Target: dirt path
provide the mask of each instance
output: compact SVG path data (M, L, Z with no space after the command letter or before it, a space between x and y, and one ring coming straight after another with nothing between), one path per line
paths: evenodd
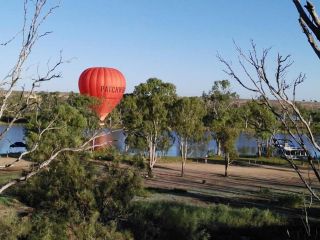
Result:
M265 166L230 166L229 171L229 177L224 177L224 165L216 164L194 163L188 163L185 173L185 177L180 177L180 169L181 167L179 163L163 163L156 165L155 172L156 177L152 179L146 179L145 184L148 187L162 189L163 191L180 189L187 190L190 199L197 199L201 201L212 202L233 203L237 205L252 205L267 204L271 201L270 197L285 193L301 193L306 191L297 174L292 169L279 167ZM306 170L302 172L307 178L310 174L310 180L315 178ZM267 191L269 195L267 199L262 193L263 191ZM320 185L318 184L313 187L320 189Z
M29 169L32 163L28 161L22 160L19 161L12 166L8 168L4 169L1 167L4 166L7 164L10 164L16 160L16 158L8 157L0 157L0 171L18 171L25 170Z

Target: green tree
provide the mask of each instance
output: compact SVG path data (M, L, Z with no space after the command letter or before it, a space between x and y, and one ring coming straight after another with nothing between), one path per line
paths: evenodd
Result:
M170 124L169 113L171 105L173 104L176 98L176 89L174 85L170 83L166 83L159 79L155 78L149 78L146 83L142 83L136 87L132 95L126 96L123 103L123 123L128 137L132 139L140 139L140 145L147 147L149 158L149 175L152 176L152 171L157 159L157 151L162 150L158 148L170 138L171 131L170 130Z
M237 59L244 74L241 78L240 73L236 72L231 64L218 54L219 61L224 64L226 73L243 87L252 93L260 96L260 99L276 117L281 123L283 127L290 136L307 154L307 161L318 182L320 181L320 174L319 170L316 166L316 162L312 152L308 150L307 146L312 146L314 151L319 151L320 147L309 123L305 118L296 103L296 95L298 87L305 81L305 75L300 73L293 81L289 81L286 77L287 69L292 65L292 61L290 55L284 56L277 54L275 72L270 72L267 66L268 62L268 57L270 53L270 48L262 50L260 53L252 40L250 50L246 54L241 48L236 46L238 57ZM291 157L285 157L288 162L298 175L300 179L313 197L319 201L320 197L317 192L302 173L300 167L295 163ZM275 100L274 102L270 101L269 96L272 96ZM278 108L273 107L276 102Z
M305 107L301 104L296 103L301 113L308 123L309 124L312 131L317 137L320 135L320 110L315 108L309 108Z
M22 202L36 209L32 217L32 229L28 239L73 239L130 239L130 235L124 234L117 231L117 223L119 218L126 218L129 205L136 192L140 189L141 183L139 175L135 170L128 168L121 169L116 163L108 166L95 166L88 160L89 156L86 152L78 152L68 151L57 156L50 166L40 172L15 191ZM43 109L39 115L29 120L27 134L28 146L33 146L33 138L37 138L38 128L42 126L47 126L55 118L52 126L53 130L44 134L38 148L31 156L33 161L41 162L46 160L55 150L65 146L75 146L85 140L85 129L96 128L88 125L90 118L93 122L95 117L87 106L91 104L91 100L81 96L72 96L68 99L62 99L55 94L45 94L44 98L51 101L45 101L39 106Z
M63 96L60 96L59 102L64 102L66 103L72 107L78 110L79 113L83 115L86 119L87 123L87 127L88 131L90 129L94 130L98 128L99 128L99 121L97 117L97 115L93 110L91 106L92 106L98 103L97 99L84 95L79 95L81 94L71 92L67 97ZM43 99L47 100L47 98L43 96L42 100ZM44 92L45 96L49 94Z
M93 122L90 123L86 117L84 111L88 112L90 110L84 110L90 102L83 101L81 110L79 101L77 105L75 100L70 100L76 107L71 106L68 102L63 99L56 93L44 93L40 95L41 100L38 108L36 114L33 115L26 126L26 136L27 148L30 152L34 147L38 147L29 156L30 159L35 162L41 163L50 158L50 156L58 150L66 147L71 148L76 147L82 144L86 141L86 137L84 133L84 129L93 128ZM43 129L47 128L49 125L50 131L47 131L41 135L41 140L39 143L39 136Z
M203 123L203 118L205 114L205 110L203 102L200 98L194 97L185 97L177 100L174 105L172 112L172 117L173 129L176 133L179 144L182 163L181 170L181 176L184 176L184 170L188 154L188 147L190 143L198 141L204 138L205 133L205 129Z
M70 239L71 236L75 239L114 239L118 234L120 239L129 239L129 235L125 237L128 234L118 232L117 227L118 220L126 218L129 205L135 194L140 189L141 183L138 173L130 169L122 169L115 165L103 169L92 166L92 164L86 161L86 155L80 154L69 154L60 157L60 161L53 162L47 171L43 171L23 185L17 189L17 195L22 202L36 209L31 217L32 228L28 235L30 239ZM114 238L110 237L112 234Z
M231 162L232 158L233 158L237 155L237 151L235 147L236 141L238 139L241 129L242 123L242 119L240 114L239 109L231 109L231 108L224 112L223 118L220 118L218 122L215 125L215 133L216 137L220 143L224 155L225 169L225 175L227 178L228 174L228 168Z
M257 156L260 157L262 156L262 147L265 142L268 157L270 153L270 140L276 133L279 128L279 123L273 113L262 103L258 101L252 100L243 107L248 109L248 116L247 127L252 131L254 136L257 140L257 150L258 148Z
M230 109L234 107L234 101L239 97L236 93L231 91L230 84L229 80L223 80L219 81L215 81L213 86L211 90L207 93L203 92L203 97L207 111L207 114L204 119L205 125L211 131L212 135L215 140L217 144L217 155L220 156L221 154L221 148L222 148L220 139L217 134L217 132L224 123L226 116L230 114Z
M46 21L59 7L59 2L43 0L34 1L26 0L22 3L22 10L21 15L22 23L18 30L13 30L19 33L11 37L6 41L1 40L1 46L4 47L18 42L20 44L9 47L13 51L11 55L15 56L13 61L8 61L9 67L5 75L1 77L0 83L1 87L0 96L0 119L3 120L5 119L7 123L0 132L0 139L3 139L13 124L26 118L35 108L38 103L36 95L36 90L43 82L62 77L58 71L63 62L61 53L57 61L52 62L48 61L45 68L40 63L35 67L30 66L29 59L35 47L40 39L43 39L51 33L50 31L45 31L42 27ZM28 177L23 177L15 180L11 180L0 187L0 194L8 188L19 182L25 181L30 177L39 172L34 170ZM5 165L0 166L2 170L10 167L19 162L26 154L22 153L17 159ZM22 91L16 91L21 88L18 86L23 86ZM23 79L29 79L24 83Z

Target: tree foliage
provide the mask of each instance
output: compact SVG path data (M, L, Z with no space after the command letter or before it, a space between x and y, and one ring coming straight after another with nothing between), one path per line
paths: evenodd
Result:
M225 72L247 90L259 96L261 100L265 105L281 123L283 127L294 141L302 148L307 155L307 160L310 167L318 182L320 181L320 173L315 164L314 157L311 152L307 149L307 145L312 146L315 151L319 151L320 147L310 124L305 118L296 103L296 90L305 81L305 75L301 73L292 81L289 81L286 77L287 70L293 63L289 56L277 55L276 64L276 69L274 73L269 72L266 65L267 65L270 49L264 49L259 53L254 42L252 40L251 48L246 55L237 45L239 63L245 74L241 77L233 68L230 63L220 56L218 56L219 60L224 64L226 68ZM318 200L320 200L319 196L308 181L303 175L299 166L295 163L291 157L286 157L288 162L298 175L301 180L312 196ZM269 94L276 100L274 102L280 107L276 108L270 101ZM280 150L284 151L281 147Z
M204 119L206 126L210 129L217 144L217 154L220 155L222 150L224 154L225 162L225 176L228 176L228 167L230 164L230 157L236 155L235 142L238 137L240 132L241 122L240 112L236 107L234 101L239 97L236 93L231 91L230 84L229 80L223 80L219 81L215 81L213 87L208 93L204 93L203 97L206 103L207 110L207 114Z
M203 120L205 113L204 103L203 103L202 99L195 97L184 97L177 100L174 105L172 111L172 128L176 133L180 148L180 152L182 160L181 176L185 175L184 174L184 169L186 162L188 154L188 148L193 142L197 142L204 138L205 134L205 129L203 124Z
M249 131L253 133L253 135L257 140L258 151L257 156L260 157L262 156L262 146L264 142L266 146L267 155L269 156L272 137L275 135L279 128L279 122L274 115L263 103L258 100L252 100L242 107L242 110L240 114L243 114L243 111L245 111L247 115L247 119L246 126Z
M234 107L234 100L238 98L238 95L234 92L231 91L230 84L229 80L221 80L219 81L215 81L213 86L211 90L207 93L203 92L203 98L205 102L205 105L207 109L207 114L204 119L205 125L211 132L217 144L217 155L221 156L221 142L217 134L217 132L222 124L223 126L225 119L230 114L230 109Z
M37 149L29 155L30 159L35 162L42 162L50 157L55 150L67 147L75 147L81 145L87 139L83 130L93 126L93 124L89 124L88 118L84 115L85 113L83 109L87 106L86 102L83 102L84 106L75 103L75 100L68 99L76 106L74 107L54 93L40 94L41 101L35 113L30 119L26 127L26 135L27 149L30 150L37 145ZM50 124L50 130L41 135L41 141L39 142L39 136L43 130L49 126Z
M216 137L220 143L222 151L223 151L225 163L225 175L227 178L228 174L228 168L231 162L231 159L237 156L237 151L235 147L236 141L238 138L241 131L242 121L242 119L238 109L229 109L226 113L225 111L224 117L221 119L219 121L215 126L215 133Z
M137 142L141 146L145 147L148 151L149 159L149 172L151 176L153 167L157 160L157 151L161 150L160 147L168 147L171 141L169 140L171 136L170 125L169 111L176 98L176 89L174 85L170 83L166 83L159 79L155 78L149 78L146 83L142 83L135 87L133 94L125 97L123 104L123 123L126 129L126 133L130 142L128 143Z
M127 239L131 237L126 233L122 234L116 230L119 219L125 218L131 201L135 194L141 187L140 179L137 173L130 169L122 169L116 166L112 166L101 169L93 166L91 163L86 162L86 156L79 154L65 156L59 161L53 162L47 171L43 171L33 178L29 180L26 184L16 189L16 194L22 202L36 209L36 211L32 216L32 229L30 233L30 239L36 238L51 239L69 239L70 235L78 239L111 239L110 235L114 237L118 235L120 239Z
M133 168L120 168L116 162L103 167L94 165L89 159L90 155L85 152L66 151L55 158L50 165L40 171L26 183L17 186L12 193L25 204L35 209L30 218L30 228L26 235L26 239L131 239L131 235L126 232L119 232L118 222L127 217L127 212L131 201L141 186L141 181L139 175ZM82 144L86 139L87 133L98 129L97 119L90 109L92 102L89 98L73 94L67 98L53 93L49 94L42 94L38 112L28 121L26 134L28 146L28 150L36 145L37 149L29 156L34 163L40 164L51 156L56 150L67 146L71 148ZM50 126L50 131L44 132L39 143L39 132Z

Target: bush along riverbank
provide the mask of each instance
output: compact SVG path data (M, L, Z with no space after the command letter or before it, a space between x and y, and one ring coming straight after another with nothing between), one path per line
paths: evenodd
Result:
M276 239L316 239L316 226L312 227L314 233L313 237L308 238L307 234L302 223L293 222L282 216L275 214L268 210L262 210L255 208L233 208L226 205L216 205L209 207L203 207L168 201L150 202L141 201L133 204L128 221L128 227L133 234L135 239L144 240L160 240L164 239L169 240L185 239L202 240L208 239L229 240L244 239L251 240L256 239L263 240Z

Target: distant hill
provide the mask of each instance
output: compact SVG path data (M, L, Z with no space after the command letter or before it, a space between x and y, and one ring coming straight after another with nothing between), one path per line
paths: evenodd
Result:
M320 109L320 102L312 101L296 101L298 105L300 105L305 108L308 109L312 109L316 110ZM239 106L243 105L247 102L252 100L250 99L237 99L235 103ZM274 100L270 100L270 102L271 104L276 106L279 105L278 101Z
M307 109L313 109L315 110L320 109L320 102L314 101L296 101L297 103ZM253 100L251 99L237 99L235 102L236 105L241 106L245 104L247 102ZM54 93L58 93L59 96L65 98L67 98L69 94L73 93L75 92L51 92ZM275 100L270 100L271 104L278 105L279 103ZM38 94L44 93L44 91L40 91L38 92L34 92L34 96ZM14 94L21 94L21 91L14 91ZM128 93L124 95L130 95L130 93ZM25 92L26 95L29 92ZM4 90L1 90L0 88L0 92ZM78 94L77 92L76 94Z

